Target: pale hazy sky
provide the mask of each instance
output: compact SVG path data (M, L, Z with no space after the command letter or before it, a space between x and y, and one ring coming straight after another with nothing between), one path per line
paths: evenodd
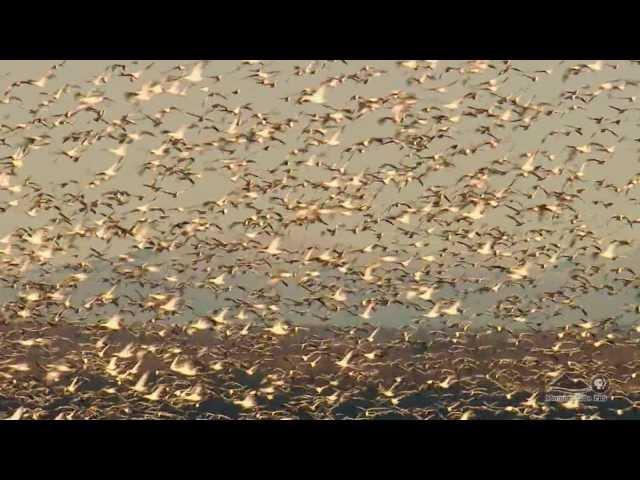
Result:
M255 160L251 170L262 178L281 178L284 170L274 175L267 174L315 134L305 133L314 116L331 112L325 105L295 103L305 88L317 89L327 78L354 74L367 65L382 73L365 84L347 81L327 91L327 106L356 108L357 98L381 98L401 90L417 98L411 114L426 120L417 131L432 134L438 126L432 117L440 112L420 110L436 107L453 119L445 120L450 138L435 139L422 154L452 156L449 147L474 148L488 138L476 130L488 120L460 114L470 106L487 109L498 100L485 90L475 99L464 99L462 108L444 108L498 75L496 69L464 74L466 79L441 92L433 90L457 79L460 74L447 68L470 67L467 61L439 61L433 69L440 78L410 85L407 81L422 74L388 61L314 62L318 72L295 76L296 66L307 67L312 61L265 61L261 70L273 73L275 88L259 85L251 75L256 67L236 61L212 61L205 66L204 76L222 76L219 82L209 78L193 86L181 82L179 88L189 88L185 95L161 94L139 105L128 102L124 93L137 91L146 83L183 73L171 69L181 63L190 71L193 61L157 61L134 82L113 72L106 86L86 83L104 73L109 65L122 62L130 72L139 71L152 62L110 61L68 61L43 88L21 84L9 93L21 98L0 106L1 137L11 146L0 146L0 155L12 155L26 136L49 134L51 144L31 152L10 182L16 186L28 178L56 197L61 191L59 183L76 179L81 185L64 192L83 192L89 202L116 188L145 198L141 201L133 200L119 211L120 216L145 202L161 208L194 206L237 194L243 184L232 181L233 173L220 167L223 160ZM606 164L587 163L583 172L586 183L567 187L566 193L585 188L580 199L572 203L584 224L606 243L612 240L637 240L639 227L609 220L615 214L640 217L636 190L625 194L597 188L590 182L600 179L621 187L640 172L638 146L640 112L634 109L621 114L609 107L635 107L638 88L631 83L640 81L640 66L624 61L606 61L620 66L616 69L606 66L597 72L585 72L563 81L563 74L570 66L594 62L552 61L513 61L513 66L539 79L534 82L514 70L498 78L496 93L560 111L536 121L526 130L506 121L500 130L491 130L502 139L496 148L480 148L475 154L456 154L451 167L427 174L422 183L399 189L391 181L371 203L371 212L378 216L389 215L389 206L398 201L422 207L421 197L430 186L442 187L451 196L459 190L459 178L505 156L507 162L494 168L509 170L525 163L522 155L541 149L555 155L553 161L537 155L536 166L578 171L586 158L606 159ZM162 182L163 189L183 191L177 200L143 186L154 181L154 173L138 174L142 164L152 158L148 150L159 147L167 136L160 131L174 131L197 120L181 112L200 114L217 102L231 109L248 104L274 123L294 119L298 124L278 136L285 144L273 143L269 151L240 145L232 155L211 148L193 153L192 169L202 176L195 184L168 178ZM121 170L114 178L88 189L96 174L109 168L116 158L107 150L118 147L117 140L106 138L89 147L76 164L58 152L75 144L62 141L67 134L95 128L94 114L83 112L74 117L74 124L49 129L39 124L23 131L19 124L68 112L78 104L77 94L104 94L112 100L99 104L109 122L129 113L138 124L128 127L128 132L154 132L129 145ZM351 175L381 172L383 164L415 163L418 159L396 145L373 145L364 153L346 153L344 149L370 138L395 136L399 127L392 122L379 123L392 112L386 106L354 120L326 127L331 134L344 126L337 147L319 145L312 152L326 164L345 168ZM371 232L354 234L345 229L356 225L363 219L357 214L351 217L335 216L326 219L330 226L345 224L334 237L320 234L328 227L320 224L281 231L284 247L303 252L306 248L352 250L378 241ZM558 270L533 268L534 285L524 288L510 286L493 295L470 294L463 305L471 313L484 312L509 295L519 295L524 309L529 299L567 284L571 265L561 260ZM521 237L526 229L547 228L555 231L538 244L558 243L571 255L568 235L575 227L567 214L554 221L537 219L533 213L527 214L525 227L516 227L504 208L495 208L469 228L489 229L493 225ZM466 256L465 248L438 235L442 227L434 223L435 230L428 235L423 229L412 241L423 240L426 246L404 252L401 246L410 243L395 227L381 223L378 231L386 233L379 243L403 259L434 255L447 246L447 262ZM21 227L38 228L48 224L57 212L52 210L28 214L33 202L7 190L0 192L0 203L8 209L0 215L0 237ZM613 297L589 294L577 300L596 318L619 314L624 305L637 302L633 285ZM54 62L4 61L0 64L0 81L5 88L19 80L39 79ZM197 144L221 138L235 117L215 111L208 116L222 133L194 128L186 132L187 143ZM209 313L230 303L208 291L186 291L187 301L200 313ZM230 208L225 215L208 218L222 226L225 232L213 234L221 240L239 239L241 230L228 228L231 223L251 214L248 210ZM618 250L625 257L608 264L592 281L605 284L610 280L608 269L621 265L636 266L640 256L637 244ZM417 314L393 305L379 308L371 323L405 323ZM80 240L76 243L80 257L88 255L88 246L95 246L113 257L132 250L132 240L114 240L109 247ZM291 194L292 199L309 202L329 199L332 192L311 188ZM571 159L568 145L581 146L594 141L615 151L593 151ZM300 181L330 181L326 170L296 169ZM78 302L106 288L96 277L74 295ZM451 278L465 276L500 277L495 271L458 268L450 271ZM561 99L561 94L575 90L579 93L600 92L589 103ZM182 111L167 114L157 129L145 117L173 105ZM514 175L492 175L488 183L492 192L508 186ZM233 281L259 286L263 276L241 270ZM593 118L620 119L619 125L609 125L620 138L599 129ZM37 105L66 84L73 87L51 106ZM514 189L529 194L538 180L530 176L518 180ZM257 120L243 110L239 131L256 130ZM561 191L566 175L543 181L547 191ZM255 204L266 211L282 212L282 206L262 197ZM56 281L56 273L44 274L37 265L24 276ZM158 221L163 229L190 216L176 213ZM557 135L541 142L550 131L583 128L583 134ZM224 256L211 260L211 270L233 264L234 260ZM281 295L301 296L306 293L299 288L279 286ZM149 259L161 264L186 252L179 251ZM576 321L577 316L563 315L552 320L557 323ZM355 321L349 313L336 314L334 321ZM58 254L52 263L67 261L71 250ZM548 202L540 193L524 206ZM445 286L439 293L449 299L457 293ZM379 183L366 189L367 199L382 187ZM417 260L408 270L429 269ZM15 291L5 290L6 301L15 300ZM503 114L507 106L493 106L495 113ZM368 299L366 285L356 294ZM592 201L612 202L608 209ZM504 68L503 62L493 61L498 70ZM585 109L567 110L572 103ZM60 231L71 227L64 224L54 227ZM207 96L215 91L227 97ZM610 88L625 82L624 89ZM6 203L18 199L17 207ZM99 217L89 215L87 223ZM308 159L311 153L295 158ZM417 223L406 228L419 229ZM96 273L109 267L97 267Z

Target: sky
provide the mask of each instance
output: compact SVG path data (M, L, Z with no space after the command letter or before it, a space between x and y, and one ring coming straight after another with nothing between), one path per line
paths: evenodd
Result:
M88 203L117 190L129 192L131 200L116 210L123 222L141 217L134 210L144 204L166 210L180 206L188 210L149 214L159 232L195 215L187 209L208 203L241 198L245 179L257 182L286 179L296 189L274 188L266 195L257 195L252 204L268 214L286 214L283 202L329 203L340 196L333 187L317 188L312 185L345 175L385 175L395 169L387 166L415 165L422 156L448 159L448 167L430 170L406 186L394 180L370 183L359 191L365 195L355 201L378 219L400 216L406 208L422 208L430 203L424 196L431 189L443 190L452 201L441 206L460 206L465 213L474 207L454 199L466 187L464 176L484 167L509 173L492 173L477 191L493 192L512 186L523 209L552 201L536 188L573 194L582 189L570 204L579 219L569 211L543 218L527 211L515 215L522 225L511 219L515 212L500 206L486 209L481 219L452 226L434 221L420 222L414 214L406 224L377 222L376 231L354 232L351 229L363 223L362 211L326 215L325 223L279 226L277 232L257 228L261 243L282 236L281 248L299 252L349 252L379 243L386 254L412 260L403 275L382 268L396 282L387 290L400 296L410 289L416 272L422 272L427 285L430 274L456 282L455 286L440 285L436 299L462 299L460 292L473 284L464 278L479 277L490 286L502 281L505 273L484 267L486 261L459 242L465 236L451 234L451 228L480 232L468 243L482 245L493 226L521 240L533 229L549 230L517 247L542 251L560 245L556 268L542 268L547 257L535 256L529 282L518 282L492 293L476 292L463 295L464 319L474 324L497 322L490 309L515 296L522 309L542 304L544 293L574 287L575 266L603 267L590 279L601 286L625 275L610 270L627 266L634 268L640 255L637 243L639 227L611 219L615 215L640 218L637 190L615 192L639 174L639 110L636 110L640 65L628 61L605 60L599 68L584 68L565 80L564 75L572 67L593 63L578 60L511 61L511 70L499 75L506 65L503 61L417 61L417 67L395 61L205 61L202 79L194 83L180 78L189 75L196 61L66 61L42 87L25 84L10 88L16 81L39 80L58 61L3 61L0 65L0 86L11 90L0 104L0 156L13 156L26 137L49 135L48 144L29 152L19 169L3 166L9 186L23 185L22 191L0 190L0 238L26 228L52 227L50 235L62 234L64 249L43 263L27 264L19 279L63 283L70 270L63 265L82 259L90 261L93 271L71 297L78 306L111 286L119 255L134 255L133 266L144 262L160 265L158 279L175 272L171 265L191 261L194 251L213 249L213 258L198 268L179 273L188 286L181 292L184 301L194 308L182 311L175 321L190 321L194 317L237 307L228 298L243 298L247 292L236 288L227 292L193 287L206 276L234 268L229 284L254 290L264 288L281 297L305 301L310 293L294 283L276 285L272 292L264 280L275 271L295 269L296 279L317 268L298 261L292 266L280 260L267 270L243 262L261 258L254 247L231 255L214 248L190 246L162 254L134 247L139 241L132 238L114 239L108 244L95 238L74 238L67 223L52 223L59 211L34 207L27 179L62 202L64 193L83 194ZM47 124L73 110L84 97L107 97L95 106L109 122L130 116L126 132L142 135L129 144L116 176L95 182L118 158L110 150L120 147L118 135L123 130L113 126L113 139L108 134L82 151L76 163L60 152L80 143L64 138L73 133L107 128L86 111L72 115L70 123L53 128L31 122L39 117ZM143 165L155 157L149 152L167 142L168 134L187 126L184 143L202 147L185 153L198 177L194 184L175 175L161 177L161 187L177 197L148 188L159 178L158 171L140 172ZM601 291L575 295L592 319L625 314L624 321L635 322L635 316L624 309L637 304L637 281L623 288L618 282L613 297ZM357 280L349 287L355 310L375 298L377 306L371 324L403 326L423 313L407 307L410 301L382 306L380 290ZM221 227L202 234L224 242L245 240L242 227L232 226L255 212L229 203L206 218ZM578 227L591 231L604 248L613 240L632 242L617 249L620 258L608 261L586 254L569 260L581 244L570 246ZM291 123L265 151L263 143L228 144L220 141L238 132L258 132L271 122ZM528 321L547 325L577 322L582 313L550 306L530 313ZM293 322L316 322L322 307L316 302L302 315L274 296L279 315ZM317 90L328 78L343 78L327 89L325 104L300 103L304 89ZM516 177L529 154L534 155L532 166L564 172L541 180L532 174ZM148 101L132 102L127 92L139 92L144 85L163 84L164 91ZM398 94L414 100L400 125L391 119ZM490 122L497 145L483 145L489 137L481 131L488 117L472 112L487 109L503 117ZM148 293L162 288L120 281L118 294ZM337 282L335 269L320 269L318 286L329 292ZM421 151L407 147L412 136L442 134ZM346 310L329 313L334 324L358 324L362 320ZM330 112L360 109L356 120L318 120ZM361 269L376 261L379 252L354 255L351 264ZM112 304L83 314L88 320L103 318L120 309ZM288 179L282 161L322 161L325 167L291 166ZM2 288L0 301L15 305L21 288ZM71 224L87 226L101 217L99 214L74 215ZM392 100L370 112L358 107L390 96ZM159 126L152 124L148 117L170 107L179 109L165 114ZM255 72L268 72L274 86L259 84ZM436 275L425 258L434 255L443 266ZM401 137L407 144L371 142L371 139ZM88 260L93 247L112 261ZM502 258L499 265L515 266L520 254ZM253 161L238 172L229 167L229 162ZM571 172L581 172L580 181L564 185ZM323 144L312 139L328 139L338 132L336 145ZM530 107L518 113L509 102ZM574 153L571 147L589 146L586 152ZM16 252L1 257L9 265ZM137 80L119 72L141 73ZM154 314L137 312L136 321ZM62 88L59 100L46 104ZM177 158L177 150L159 161ZM415 232L411 240L399 228ZM183 94L166 93L172 85ZM597 180L614 188L597 188ZM536 117L534 107L548 113ZM360 152L356 150L364 142L370 144ZM621 113L610 107L631 109Z

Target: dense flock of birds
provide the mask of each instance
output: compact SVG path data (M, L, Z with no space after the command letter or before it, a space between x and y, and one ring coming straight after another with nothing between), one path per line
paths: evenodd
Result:
M43 71L32 78L8 79L0 101L0 245L2 317L0 327L0 415L12 419L203 418L307 419L384 418L455 419L504 418L637 418L640 405L638 342L640 338L636 232L640 230L638 147L640 61L546 62L543 68L526 61L300 61L248 61L230 62L39 62ZM590 379L597 374L609 379L608 401L544 401L548 386L558 378Z

